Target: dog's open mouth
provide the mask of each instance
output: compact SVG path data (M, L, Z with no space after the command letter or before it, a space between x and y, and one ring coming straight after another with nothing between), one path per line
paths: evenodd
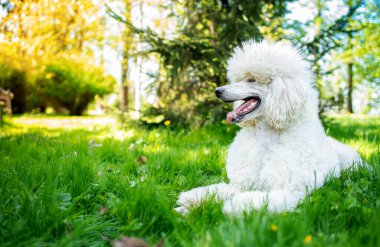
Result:
M251 97L244 99L244 102L238 107L232 111L227 114L227 118L226 119L227 123L232 123L230 122L236 123L240 122L244 119L245 115L246 115L252 112L257 109L260 104L260 98L256 97Z

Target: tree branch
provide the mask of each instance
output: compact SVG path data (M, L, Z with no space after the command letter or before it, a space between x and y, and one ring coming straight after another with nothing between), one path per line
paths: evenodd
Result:
M359 0L355 5L351 6L346 14L342 16L338 19L331 25L325 29L321 31L318 35L315 36L313 40L303 45L307 49L310 54L317 54L313 61L316 61L320 59L331 50L340 46L342 46L335 41L335 35L338 33L342 33L346 34L350 32L359 31L357 30L347 30L346 28L348 24L350 19L356 12L358 8L362 6L363 2L362 0ZM331 45L332 42L335 45ZM319 50L320 47L323 50Z

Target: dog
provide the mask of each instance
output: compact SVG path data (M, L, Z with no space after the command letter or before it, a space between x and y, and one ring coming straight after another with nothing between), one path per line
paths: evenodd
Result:
M190 208L197 205L212 195L224 201L223 211L228 214L239 213L266 206L269 211L274 212L290 211L295 209L299 202L313 189L323 186L325 179L328 175L339 176L341 170L359 162L360 158L356 151L332 138L326 135L318 115L318 94L312 83L312 74L307 63L296 49L286 42L254 41L250 40L235 49L227 64L227 73L230 84L216 88L215 93L218 98L225 102L233 102L233 110L227 114L226 122L238 124L241 128L228 150L226 168L229 183L220 183L197 188L181 193L177 202L178 206L175 210L180 213L187 214Z

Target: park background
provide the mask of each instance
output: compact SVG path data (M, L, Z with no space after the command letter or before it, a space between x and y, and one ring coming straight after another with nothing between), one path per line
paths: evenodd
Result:
M119 110L128 117L138 118L142 121L159 123L169 119L175 124L188 125L197 125L219 121L229 106L219 103L213 94L214 88L227 83L226 74L226 62L234 47L249 39L287 40L294 44L309 62L315 76L315 85L320 94L320 112L379 114L380 75L379 6L378 1L282 1L114 1L11 1L1 0L0 50L0 87L11 90L14 95L13 101L13 113L49 113L79 115L90 112L115 112Z
M275 0L220 0L216 1L190 0L159 1L155 0L89 0L85 1L31 0L0 0L0 83L1 93L12 97L12 116L6 114L5 105L1 105L4 112L0 125L0 246L144 246L144 244L174 246L379 246L380 216L380 160L379 156L380 96L380 5L378 1L343 0L329 1L323 0L297 1ZM271 214L264 209L236 217L223 216L221 202L210 200L193 209L186 218L173 211L179 191L226 180L225 161L226 151L238 129L235 125L226 125L224 118L232 106L218 101L213 92L216 87L227 83L226 62L235 47L245 40L264 38L273 41L283 40L293 43L309 62L314 75L313 82L319 93L321 120L328 134L356 149L370 166L347 170L338 178L328 179L324 188L314 191L294 212Z

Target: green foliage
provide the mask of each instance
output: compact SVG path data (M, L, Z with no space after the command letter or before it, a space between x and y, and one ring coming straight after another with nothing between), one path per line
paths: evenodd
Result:
M173 210L179 192L196 187L226 180L225 162L226 151L237 130L236 126L221 124L190 130L162 126L150 130L129 126L125 129L115 128L116 124L106 119L85 117L77 118L60 117L38 118L22 117L2 128L0 158L0 246L88 246L108 246L109 240L118 238L122 235L143 238L153 245L163 238L166 246L379 246L380 212L379 181L380 171L379 144L380 117L354 118L346 117L324 118L324 124L328 134L356 148L369 165L369 169L362 167L357 170L348 169L338 178L330 178L324 187L315 191L300 204L294 212L280 213L269 213L264 209L234 217L226 216L221 212L222 203L210 200L195 208L185 218ZM146 157L146 163L135 162L141 155Z
M287 33L282 37L290 40L302 49L312 64L315 75L316 86L319 91L320 103L320 111L327 111L342 112L347 106L349 99L348 95L353 94L356 102L355 106L358 106L356 95L360 97L362 102L358 108L364 113L368 113L371 109L376 111L379 105L379 88L380 84L379 77L379 61L380 44L377 33L379 32L380 23L379 14L380 14L378 1L346 0L341 1L319 0L315 4L306 2L310 8L314 8L315 15L310 17L310 19L304 23L297 21L283 23ZM349 84L347 64L352 64L353 70L353 85ZM309 30L315 30L316 34L310 37ZM336 9L340 9L339 14L335 13ZM330 7L336 4L335 8Z
M12 111L15 113L23 113L27 107L27 85L28 85L26 72L10 66L6 64L0 63L0 87L11 90L13 92L17 92L17 97L12 100Z
M27 60L16 53L11 49L1 49L0 58L0 87L11 90L14 94L12 101L13 112L18 113L23 113L38 108L43 111L49 106L54 107L58 113L64 108L69 111L71 115L81 115L95 95L102 96L112 92L116 81L111 76L105 75L103 68L96 67L84 56L73 58L63 58L63 57L51 59L53 62L46 64L48 65L39 64L39 67L33 68L30 65L31 61Z
M0 22L0 86L10 89L14 94L13 104L16 114L37 109L44 111L47 106L54 106L59 113L64 107L72 114L81 114L95 95L103 95L112 91L114 82L111 78L103 75L105 71L94 66L95 56L93 52L103 46L105 21L102 17L102 0L95 3L91 1L76 1L72 2L52 1L27 1L13 0L10 4L4 3L10 8L4 9ZM50 75L55 78L46 78Z
M47 106L50 102L57 110L60 107L65 107L69 111L71 115L81 115L88 105L94 98L96 95L101 96L112 92L116 81L111 76L104 76L104 70L87 64L81 60L75 61L62 59L59 61L46 65L36 80L36 85L40 88L41 98L46 101Z
M5 46L0 48L0 87L5 89L9 89L16 94L12 102L12 111L16 113L22 113L30 107L27 101L29 91L30 79L28 76L28 72L26 68L21 65L25 62L20 58L15 56L10 47Z

